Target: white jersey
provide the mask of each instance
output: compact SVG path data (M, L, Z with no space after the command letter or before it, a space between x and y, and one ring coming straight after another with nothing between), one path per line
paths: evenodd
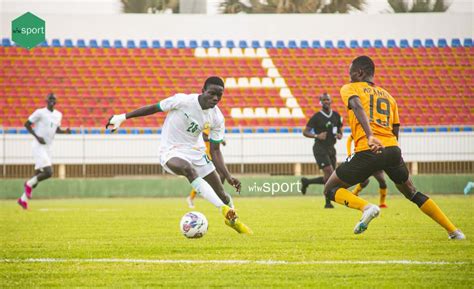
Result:
M42 108L34 111L35 112L29 116L28 120L35 125L34 130L37 136L42 137L45 141L47 146L52 144L52 143L58 127L60 127L62 118L62 113L56 110L51 111L46 108ZM37 142L35 138L34 142Z
M168 112L162 130L162 139L160 151L162 153L175 149L189 149L198 150L205 153L205 147L202 138L202 132L205 127L210 127L210 133L209 138L211 142L220 142L224 139L225 129L225 122L223 114L217 106L209 109L203 110L198 101L198 94L178 94L165 99L158 103L159 108L164 112Z

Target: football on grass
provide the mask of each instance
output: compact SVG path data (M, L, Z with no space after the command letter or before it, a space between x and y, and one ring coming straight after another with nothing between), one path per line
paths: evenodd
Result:
M200 238L205 235L208 229L208 222L206 218L202 213L193 211L194 212L189 212L185 214L182 218L180 223L180 227L181 231L185 237L190 238Z

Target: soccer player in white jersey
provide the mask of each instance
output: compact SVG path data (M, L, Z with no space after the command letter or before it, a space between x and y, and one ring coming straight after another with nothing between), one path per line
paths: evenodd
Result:
M112 131L116 130L126 119L145 116L160 112L168 112L163 125L160 152L160 162L163 168L169 173L186 177L196 191L204 198L219 208L225 218L225 223L239 233L252 234L252 230L240 221L233 207L233 203L230 195L226 194L216 169L225 176L228 183L236 188L240 193L241 184L239 180L231 176L225 164L219 145L223 141L225 132L224 117L217 105L221 99L224 89L224 83L220 77L209 77L205 82L201 94L177 94L163 100L156 104L146 106L125 114L113 115L109 120L106 127L113 126ZM210 150L212 162L208 157L202 144L202 131L208 125L210 129Z
M24 209L28 209L28 201L32 196L32 191L40 182L52 177L53 171L51 160L51 148L55 134L58 133L70 133L69 128L63 131L60 127L62 118L62 113L53 108L56 104L57 100L54 94L50 93L46 100L47 106L36 110L29 117L25 123L25 127L35 138L32 143L32 150L35 163L35 175L24 183L24 192L17 202Z

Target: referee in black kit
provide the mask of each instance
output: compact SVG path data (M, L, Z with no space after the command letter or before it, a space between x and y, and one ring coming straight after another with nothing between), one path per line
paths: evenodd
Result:
M313 154L320 169L323 170L324 176L310 179L304 177L301 179L302 187L302 194L305 195L307 188L310 184L319 184L324 185L336 167L336 151L334 146L336 142L336 139L342 139L342 118L336 111L331 110L331 96L327 93L323 93L320 97L320 103L322 106L322 110L314 114L308 122L303 132L304 137L315 139L315 142L313 148ZM330 200L326 198L325 208L334 208Z

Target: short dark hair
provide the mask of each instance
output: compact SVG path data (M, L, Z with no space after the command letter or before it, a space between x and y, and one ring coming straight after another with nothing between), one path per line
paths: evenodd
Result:
M216 76L212 76L212 77L207 78L204 84L204 88L205 90L207 89L209 85L215 85L222 86L224 89L224 82L221 78Z
M370 57L366 56L359 56L352 61L352 69L357 70L361 69L362 70L367 74L370 76L373 76L375 72L375 67L374 63Z
M320 98L321 101L323 97L329 97L327 98L331 99L331 96L326 92L325 92L321 94L319 98Z

